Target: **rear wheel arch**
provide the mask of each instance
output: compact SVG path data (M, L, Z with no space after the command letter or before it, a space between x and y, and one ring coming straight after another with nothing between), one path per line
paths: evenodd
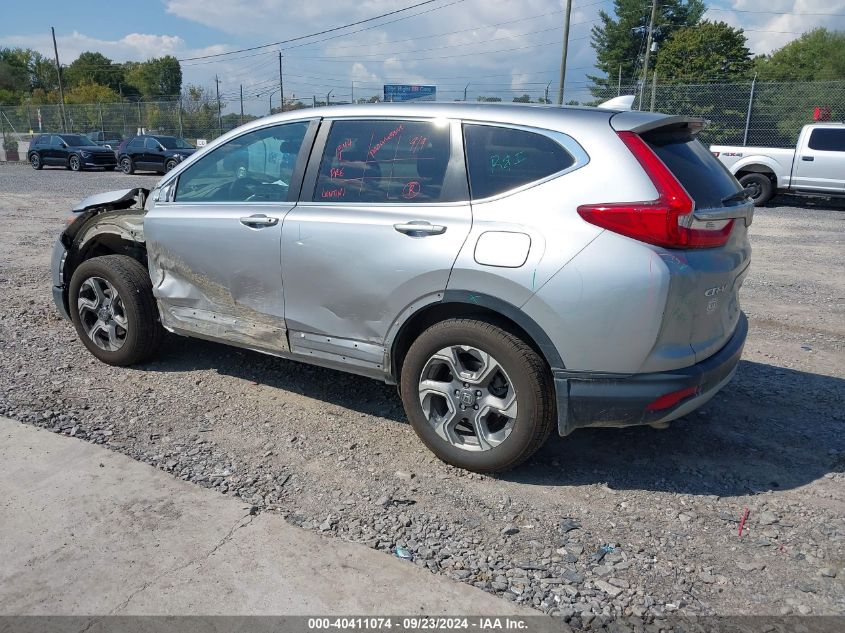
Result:
M735 173L735 177L738 179L751 173L758 173L763 174L770 178L773 182L775 184L776 175L773 169L767 165L759 163L751 163L753 164L746 165L742 167Z
M497 326L520 339L535 350L545 362L548 370L556 369L565 367L559 353L549 338L537 323L517 307L500 299L487 295L457 290L451 290L444 293L442 301L428 304L412 314L402 323L393 339L389 342L390 358L389 366L392 377L399 383L402 365L409 348L420 334L431 326L446 320L468 318L484 321Z

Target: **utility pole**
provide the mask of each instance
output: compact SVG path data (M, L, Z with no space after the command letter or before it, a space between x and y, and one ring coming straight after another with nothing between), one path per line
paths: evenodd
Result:
M621 92L622 72L622 65L619 66L618 83L617 96L621 96Z
M183 123L183 115L182 111L183 103L181 97L178 104L178 112L179 132L179 136L182 137L184 136Z
M240 88L240 125L243 125L244 121L244 117L243 96L243 87L241 83Z
M564 24L562 50L561 59L559 79L558 101L558 105L563 105L566 65L568 50L569 31L570 27L571 0L566 0L566 5L564 19Z
M546 87L545 90L545 103L548 104L550 103L549 96L549 94L550 86L552 82L549 82Z
M352 80L351 85L351 97L350 101L353 105L355 103L354 96L354 80Z
M269 96L269 114L272 115L272 93L270 93Z
M54 46L55 60L57 72L61 103L61 107L62 125L63 129L67 130L67 122L65 110L65 101L61 69L57 48L55 33L55 28L51 26L52 38Z
M652 90L651 94L650 111L653 112L655 108L656 93L657 79L657 73L656 69L653 73Z
M280 94L280 112L284 112L285 102L284 96L283 81L283 75L282 56L281 51L278 52L279 70Z
M654 23L656 19L657 5L657 0L653 0L651 13L648 30L647 41L644 60L642 80L640 95L640 99L639 110L643 110L643 104L645 89L648 73L649 58L651 50L653 38Z
M330 97L333 91L334 90L330 90L327 94L326 105L329 106L330 104Z
M312 107L316 107L316 96L314 95L312 95Z
M467 98L467 94L468 86L470 85L469 83L465 86L463 94L463 101L466 102Z
M215 76L216 92L218 115L218 122L219 134L222 135L222 123L221 106L219 90L219 79L217 73Z

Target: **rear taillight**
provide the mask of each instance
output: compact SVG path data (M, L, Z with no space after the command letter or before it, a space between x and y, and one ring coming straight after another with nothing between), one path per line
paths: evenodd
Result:
M701 228L691 228L694 203L685 189L661 160L638 135L632 132L624 131L617 133L650 178L658 193L658 199L641 202L618 202L582 205L577 208L578 212L587 222L640 241L670 248L702 248L720 246L728 241L734 222L730 220Z

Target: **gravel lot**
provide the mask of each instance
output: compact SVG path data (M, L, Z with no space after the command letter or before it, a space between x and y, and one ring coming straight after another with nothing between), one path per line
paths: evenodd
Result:
M84 350L71 325L58 317L50 300L49 252L72 203L94 192L154 183L157 177L31 169L22 165L0 165L0 414L115 449L196 483L242 499L257 510L283 513L288 521L333 538L362 542L393 556L397 544L413 553L413 563L583 625L598 615L725 614L845 614L845 205L823 201L776 200L777 205L758 211L751 231L755 258L741 298L752 328L737 378L705 408L661 431L648 428L582 430L565 439L554 437L534 459L516 471L495 477L472 474L441 464L422 446L405 420L395 389L369 380L197 340L169 337L159 359L144 366L126 369L103 366ZM746 507L750 511L741 539L737 525Z

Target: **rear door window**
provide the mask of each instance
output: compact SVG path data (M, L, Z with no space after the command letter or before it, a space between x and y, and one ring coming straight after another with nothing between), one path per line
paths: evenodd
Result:
M321 202L374 203L430 203L447 201L445 182L451 147L449 123L439 124L429 121L373 120L335 121L330 130L319 169L313 200Z
M140 138L135 138L128 144L128 148L131 149L139 149L143 147L143 145L144 139Z
M845 152L845 129L817 128L812 131L810 137L808 144L809 149L821 151L830 151Z
M514 128L466 123L463 127L468 167L471 196L473 200L484 199L540 180L571 167L576 159L557 142L542 134Z

